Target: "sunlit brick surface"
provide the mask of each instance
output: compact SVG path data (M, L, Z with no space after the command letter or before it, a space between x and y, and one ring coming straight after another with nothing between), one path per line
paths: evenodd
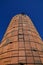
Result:
M31 20L27 15L19 14L20 15L15 15L17 16L13 17L10 23L4 36L0 45L0 65L43 65L43 44L41 39L37 31L36 30L36 29L33 24Z

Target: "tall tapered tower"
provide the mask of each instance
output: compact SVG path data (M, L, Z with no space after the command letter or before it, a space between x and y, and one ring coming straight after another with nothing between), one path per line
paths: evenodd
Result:
M31 20L27 15L23 14L19 14L17 15L12 18L10 23L8 27L4 36L0 45L0 65L43 65L43 44L41 39L37 31L36 32L36 27L35 29L34 25Z

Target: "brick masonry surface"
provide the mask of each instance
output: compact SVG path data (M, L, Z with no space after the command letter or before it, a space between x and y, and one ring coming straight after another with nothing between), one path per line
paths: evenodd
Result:
M0 45L0 65L43 65L43 44L41 38L38 33L34 25L31 20L27 15L23 14L19 14L17 15L12 18L10 23L7 29L5 34L4 35L4 36Z

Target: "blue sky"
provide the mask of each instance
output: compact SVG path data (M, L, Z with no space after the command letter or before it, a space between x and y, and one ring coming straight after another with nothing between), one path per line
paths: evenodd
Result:
M41 37L43 40L43 0L0 0L0 41L1 41L5 32L7 28L9 23L10 23L11 18L17 14L23 12L29 16L33 22L35 26Z

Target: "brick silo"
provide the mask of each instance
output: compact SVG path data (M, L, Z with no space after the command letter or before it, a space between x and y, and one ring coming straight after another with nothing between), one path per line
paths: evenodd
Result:
M30 18L26 15L22 13L23 14L19 14L15 16L12 18L10 23L5 33L1 43L0 46L0 65L43 65L43 44L41 39L35 27Z

